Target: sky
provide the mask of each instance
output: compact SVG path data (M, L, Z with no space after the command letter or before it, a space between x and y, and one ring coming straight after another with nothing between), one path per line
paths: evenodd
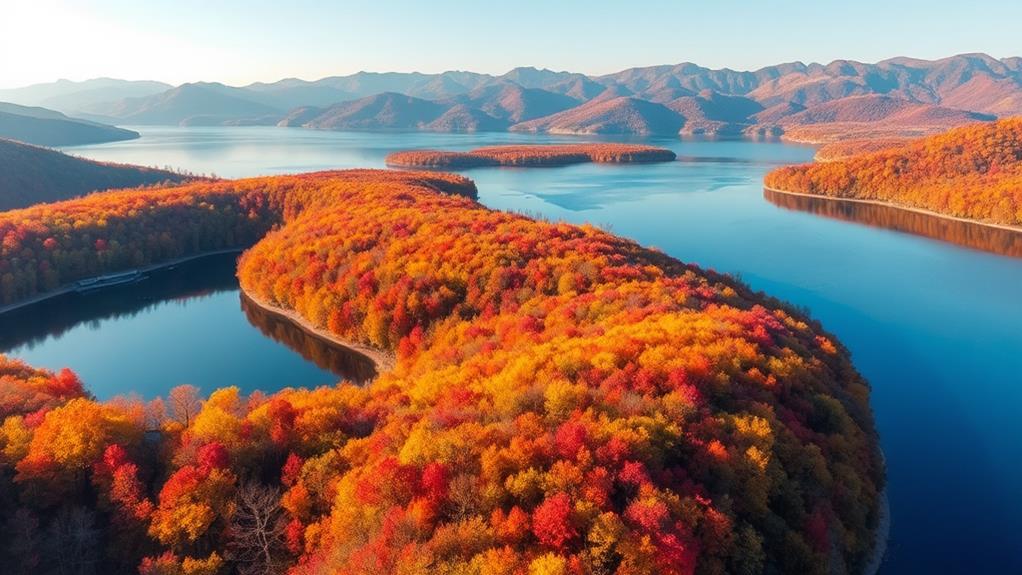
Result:
M65 78L77 81L97 77L158 80L173 84L196 81L220 81L234 86L289 77L312 79L364 70L437 72L454 69L499 74L521 65L599 75L633 67L689 61L708 67L750 70L785 61L828 62L838 58L872 62L899 55L931 59L967 52L986 52L995 57L1022 56L1022 1L860 0L856 1L810 0L603 0L349 0L329 2L324 0L0 0L0 89Z

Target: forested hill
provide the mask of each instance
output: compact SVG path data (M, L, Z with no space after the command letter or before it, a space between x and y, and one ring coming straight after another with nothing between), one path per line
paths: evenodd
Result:
M6 138L32 144L48 146L60 146L77 145L134 139L140 137L137 132L95 122L69 117L59 112L45 108L24 106L0 102L0 138Z
M890 142L888 148L854 155L835 161L780 168L767 175L765 182L768 187L784 191L890 203L906 207L923 209L945 215L1010 226L1022 226L1022 116L996 122L963 127L941 134L908 142Z
M180 182L193 178L186 174L146 167L95 162L71 156L52 150L0 138L0 210L16 209L39 203L50 202L76 197L97 190L153 185L168 182Z

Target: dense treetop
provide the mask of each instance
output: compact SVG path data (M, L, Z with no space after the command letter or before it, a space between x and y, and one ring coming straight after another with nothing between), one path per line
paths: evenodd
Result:
M475 187L470 180L451 175L408 172L366 172L355 170L339 173L323 173L295 176L198 183L166 189L136 189L105 192L74 200L0 213L0 305L15 302L80 279L215 250L249 247L274 226L299 214L305 207L342 200L352 188L376 190L418 186L475 196Z

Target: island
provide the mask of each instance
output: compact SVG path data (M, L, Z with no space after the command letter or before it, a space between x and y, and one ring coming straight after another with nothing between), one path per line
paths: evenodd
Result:
M764 182L769 192L825 198L840 201L878 204L944 218L1022 232L1022 117L960 127L940 134L906 142L884 143L879 151L869 151L869 144L863 145L867 151L837 160L780 168L768 174Z
M839 342L801 310L755 291L732 277L699 268L591 226L544 221L481 206L473 181L453 174L391 170L354 170L185 184L160 190L121 190L0 214L2 301L11 302L81 279L216 250L247 248L237 265L242 291L255 304L332 341L380 353L373 382L242 396L237 387L223 387L204 397L185 385L161 400L94 400L73 371L50 372L0 357L0 493L0 512L25 533L57 501L74 502L79 524L117 526L89 543L89 550L145 573L218 571L235 550L258 545L297 574L321 568L357 573L489 572L567 573L571 565L643 573L748 572L863 573L872 561L883 519L884 467L869 402L870 389ZM29 536L11 560L39 551Z
M581 163L639 163L668 162L676 159L676 154L668 149L645 145L610 143L589 143L585 144L551 144L494 146L479 148L466 152L431 150L414 150L391 153L386 158L387 165L392 167L413 168L440 168L461 169L491 166L537 167L542 166L558 166Z

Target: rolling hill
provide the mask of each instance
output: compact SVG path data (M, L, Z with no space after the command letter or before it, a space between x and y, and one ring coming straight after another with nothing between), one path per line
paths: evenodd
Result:
M465 104L456 104L447 110L438 118L427 124L422 128L428 131L451 132L501 131L507 128L508 124L506 120L494 117L477 108L473 108Z
M392 92L375 95L350 102L340 103L322 110L321 113L301 124L301 126L319 129L345 130L398 129L421 129L440 118L448 111L449 107L438 103Z
M273 115L282 116L286 110L255 101L248 91L215 83L193 83L180 86L152 96L125 99L113 103L99 104L86 107L83 111L117 119L124 124L137 125L216 125L232 120Z
M526 88L519 84L509 83L495 84L476 89L467 94L449 99L448 101L477 109L494 118L511 124L551 115L578 106L581 100L562 94L536 88Z
M683 117L663 105L629 97L618 97L607 100L595 100L577 107L542 118L517 124L511 127L512 131L541 132L555 134L627 134L650 135L676 135L684 122Z
M784 118L779 122L785 125L800 125L842 122L885 122L909 124L924 122L946 122L963 123L994 119L991 115L915 102L883 95L868 94L870 95L853 96L813 106Z
M722 95L711 90L704 90L697 96L682 96L667 103L666 106L683 117L684 123L680 131L683 134L692 135L733 136L740 135L755 123L754 116L763 110L762 105L746 97Z
M8 140L0 139L0 211L20 208L39 203L45 203L77 197L97 190L143 186L171 182L181 182L195 178L189 175L146 167L95 162L67 155L56 151Z
M21 88L0 90L0 101L10 102L30 106L40 106L61 111L68 114L75 115L85 107L132 97L143 97L159 93L172 88L169 84L151 81L130 81L108 78L97 78L80 82L76 82L64 79L49 83L37 84Z
M516 84L502 83L477 89L459 96L438 100L426 100L392 92L388 92L322 108L308 106L294 109L283 118L278 125L338 130L362 130L385 129L456 132L501 131L522 120L542 117L577 106L580 102L567 96L539 89L524 88Z
M995 122L965 126L944 133L913 141L890 142L878 150L859 145L834 161L781 168L768 174L765 180L766 187L780 192L840 198L929 211L937 214L1022 229L1022 118L1012 118Z
M994 115L973 112L879 95L860 95L816 105L778 120L788 140L818 142L829 142L848 139L914 137L939 133L956 126L996 119Z
M137 132L107 125L69 117L59 112L39 107L32 107L0 102L0 137L36 145L49 146L79 145L133 139L140 136Z

